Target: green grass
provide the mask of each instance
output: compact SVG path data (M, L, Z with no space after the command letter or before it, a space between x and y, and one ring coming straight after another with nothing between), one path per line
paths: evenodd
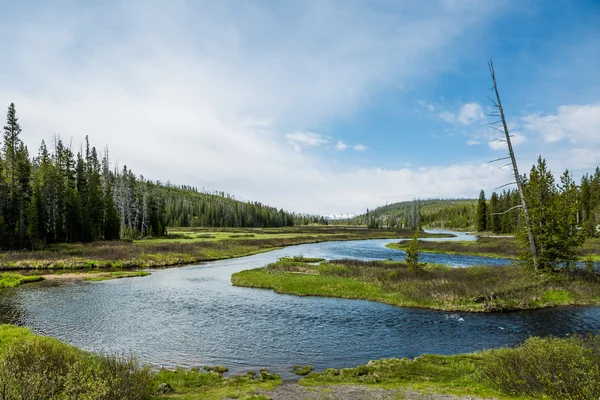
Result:
M293 366L292 371L293 372L297 375L303 376L307 375L315 369L312 365L297 365Z
M154 393L161 383L168 383L174 390L174 394L168 396L169 399L190 400L204 399L209 400L214 400L226 398L251 398L259 390L271 390L282 383L281 378L276 374L272 374L265 370L261 370L258 374L255 372L250 372L242 376L230 377L224 377L220 374L216 372L203 372L197 369L188 370L176 369L175 371L167 370L162 370L155 374L154 379ZM167 398L164 396L154 396L153 399L162 399Z
M133 357L95 355L81 350L52 338L34 335L29 329L0 324L0 383L2 400L31 399L52 399L73 400L77 399L102 400L122 399L127 400L143 400L149 398L152 379L151 368L140 363Z
M518 243L516 239L512 237L494 236L490 237L484 236L475 241L447 241L441 242L419 241L419 252L454 254L460 254L489 257L498 258L509 258L513 259L517 258L518 252ZM579 252L582 258L589 256L595 261L600 261L600 238L587 238ZM405 250L408 246L408 241L387 244L387 247L398 250Z
M100 281L116 279L124 278L148 276L152 273L143 271L117 271L113 272L105 273L90 277L85 277L84 280L89 281Z
M25 283L34 282L40 281L44 279L42 276L26 276L18 274L12 273L0 273L0 288L13 288Z
M466 396L490 397L502 399L600 399L600 335L584 337L575 336L566 338L531 338L516 348L504 348L475 353L446 356L436 355L423 355L414 359L396 358L373 361L355 368L331 369L309 375L301 380L300 384L308 386L317 386L341 384L366 385L390 389L403 388L417 389L425 392L442 393Z
M165 267L251 255L293 245L332 241L392 238L412 237L412 231L371 230L360 227L303 226L301 227L252 229L240 228L187 228L169 229L168 237L136 241L122 241L62 244L54 245L42 250L30 251L14 251L0 253L0 270L35 269L87 269L106 268L125 269Z
M441 242L419 241L419 252L441 253L450 254L463 254L499 258L517 258L517 245L515 238L499 237L482 237L475 241L451 241ZM410 243L406 241L388 244L387 247L399 250L406 250L409 244Z
M409 271L406 263L384 261L334 260L317 265L281 260L266 267L238 272L232 275L231 282L237 286L271 289L278 293L292 294L300 296L321 296L371 300L399 306L429 308L450 311L483 312L500 312L551 307L566 305L600 305L600 278L594 274L589 274L584 271L537 275L517 266L454 268L438 265L425 265L422 272L416 273Z
M459 395L502 398L508 398L482 379L479 370L484 364L485 354L474 353L449 356L431 355L425 355L412 359L403 358L401 359L395 358L372 361L367 364L352 368L335 369L331 368L324 371L311 374L300 381L300 385L311 386L318 386L342 384L361 385L368 385L388 389L407 388L419 390L424 392L443 393Z
M0 387L7 384L9 396L0 398L8 400L25 398L36 391L40 396L35 398L59 398L65 400L85 399L102 400L123 399L127 400L158 399L206 399L241 398L254 395L258 389L271 390L282 382L280 377L265 370L238 377L224 377L218 372L205 372L198 369L187 370L179 369L174 371L166 370L152 372L149 366L139 363L133 358L126 358L118 356L101 356L85 352L52 338L35 335L29 329L10 325L0 325ZM153 395L161 383L167 383L175 390L174 394L167 396ZM73 392L76 387L79 393Z
M323 258L318 258L314 257L314 258L300 256L286 257L282 257L281 260L284 261L294 262L307 263L313 263L320 262L326 260Z
M320 389L333 385L356 385L394 389L411 389L426 393L440 393L501 399L591 399L600 397L600 335L583 337L575 336L564 338L531 338L517 347L496 349L473 353L447 356L428 354L411 359L403 358L382 359L352 368L328 369L308 375L300 380L301 385ZM258 395L258 390L269 391L282 383L281 377L264 369L257 373L252 371L242 376L225 377L219 372L205 372L198 368L154 371L130 357L93 355L54 339L33 334L29 329L8 325L0 325L0 386L5 390L3 399L9 400L25 398L32 393L38 393L40 398L112 400L117 398L127 400L174 399L185 400L208 399L268 399L269 395ZM175 391L168 395L155 394L161 384L166 384ZM312 371L312 366L295 366L296 371L303 373Z

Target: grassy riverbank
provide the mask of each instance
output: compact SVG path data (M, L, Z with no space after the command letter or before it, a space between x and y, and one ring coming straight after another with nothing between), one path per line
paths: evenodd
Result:
M423 252L453 254L459 254L479 256L499 258L516 258L518 254L518 244L515 238L509 237L494 236L490 237L484 236L475 241L449 241L441 242L419 241L419 252ZM600 238L587 238L579 252L582 259L589 256L596 261L600 261ZM387 247L398 250L406 250L409 244L408 240L395 243L389 243Z
M41 276L24 276L19 274L7 273L0 273L0 288L13 288L29 282L36 282L45 279Z
M0 392L2 400L59 398L65 400L85 399L92 400L142 400L170 398L183 400L202 399L243 398L254 394L258 390L270 390L282 382L279 376L264 370L254 374L250 373L240 377L227 378L216 372L206 372L198 369L186 370L179 369L174 371L167 370L153 371L151 367L138 361L135 357L113 356L102 356L88 353L54 339L33 334L29 329L8 325L0 325L0 388L6 392ZM171 390L175 391L169 396L165 396ZM36 397L27 397L36 393Z
M283 259L264 268L242 271L232 275L232 283L237 286L272 289L277 292L302 296L321 296L371 300L399 306L427 308L449 311L496 312L532 309L569 305L600 305L600 277L580 270L569 275L562 274L536 275L516 266L455 268L438 265L425 265L423 272L412 273L404 262L343 260L334 260L317 265Z
M551 338L532 338L516 348L505 348L474 353L448 356L425 355L412 359L383 359L353 368L331 369L311 373L299 381L300 385L311 388L316 393L336 393L336 387L347 385L386 389L395 394L403 393L397 389L409 389L418 393L440 393L502 399L587 399L600 397L600 336L579 337L575 336L563 339ZM125 400L146 400L177 399L182 400L211 399L269 400L271 391L283 382L277 375L264 370L227 378L221 373L196 369L156 370L132 357L95 355L78 349L51 338L35 335L29 329L8 325L0 325L0 385L3 389L3 400L20 399L37 392L39 398L106 400L119 398Z
M161 267L245 256L292 245L330 241L393 238L407 238L412 236L412 231L396 231L374 230L358 227L303 226L299 227L255 229L236 229L190 228L170 229L168 237L130 242L124 241L65 244L50 246L44 250L4 252L0 254L0 270L19 269L47 269L138 268Z
M550 338L531 338L517 348L505 348L470 354L462 354L449 356L425 355L412 359L385 359L371 362L355 368L338 369L330 369L310 375L299 382L304 385L317 386L339 384L371 385L386 388L408 388L421 390L425 392L509 399L591 399L600 397L600 336L579 337L575 336L564 339Z

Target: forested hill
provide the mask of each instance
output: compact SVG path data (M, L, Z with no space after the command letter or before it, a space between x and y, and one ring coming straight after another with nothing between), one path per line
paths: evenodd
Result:
M431 199L427 200L417 200L400 202L378 207L372 210L367 210L366 213L340 222L361 225L366 225L372 228L388 228L392 229L399 228L414 228L415 226L461 228L468 228L473 222L474 211L477 204L477 199Z
M41 245L65 242L83 242L164 235L166 226L251 227L278 227L318 221L317 217L293 214L254 202L241 202L222 192L218 193L199 192L191 187L177 187L148 180L135 174L125 166L119 170L111 168L108 149L102 155L87 141L77 155L58 138L54 138L51 149L42 141L36 156L30 157L27 147L20 138L21 131L14 104L10 104L0 152L0 249L36 248Z

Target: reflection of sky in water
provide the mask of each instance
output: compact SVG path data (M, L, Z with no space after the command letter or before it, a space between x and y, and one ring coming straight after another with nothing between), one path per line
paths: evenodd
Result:
M233 272L263 266L285 255L302 255L310 257L378 259L403 259L404 253L384 247L390 240L351 241L302 245L243 258L219 261L196 266L154 271L150 277L98 282L84 282L56 286L47 283L29 284L15 290L0 292L0 322L16 322L89 350L113 352L133 352L154 363L171 366L226 365L234 372L266 366L289 377L289 368L295 364L312 364L318 368L352 366L379 358L397 356L413 357L425 353L451 354L515 344L532 335L562 335L573 332L597 332L600 328L600 307L574 307L502 314L482 314L452 313L396 307L365 301L281 295L265 290L232 287L229 279ZM507 260L435 254L421 254L422 260L462 266L495 262L497 266Z

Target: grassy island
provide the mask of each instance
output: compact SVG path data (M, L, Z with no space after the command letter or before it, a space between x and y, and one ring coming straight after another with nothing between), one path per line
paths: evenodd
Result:
M412 272L404 262L381 261L333 260L316 265L308 263L283 259L264 268L242 271L232 275L232 283L237 286L272 289L279 293L292 294L302 296L321 296L371 300L399 306L427 308L449 311L484 312L500 312L570 305L600 305L600 276L586 271L574 271L568 274L562 273L536 275L517 266L455 268L439 265L425 265L421 272Z

